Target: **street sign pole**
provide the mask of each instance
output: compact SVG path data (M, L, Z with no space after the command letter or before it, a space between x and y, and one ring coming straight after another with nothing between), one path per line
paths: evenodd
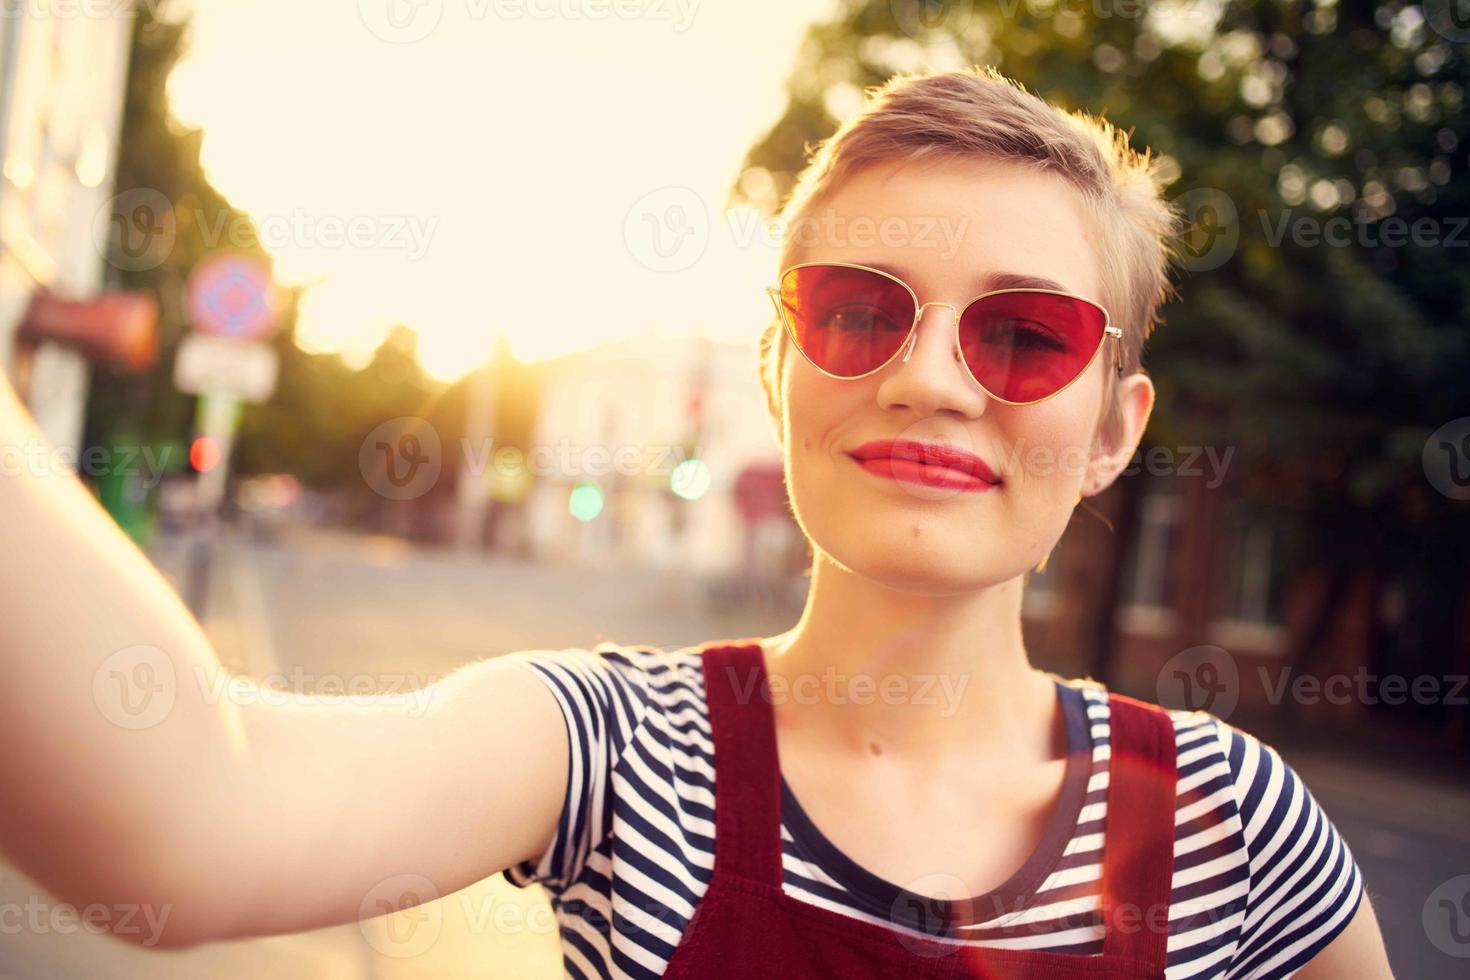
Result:
M209 460L194 459L197 475L193 532L189 544L184 593L188 607L202 623L220 527L220 508L225 496L233 446L245 401L259 403L268 399L275 388L278 359L275 350L265 342L275 328L279 312L268 265L256 256L220 251L204 258L190 274L185 302L193 331L180 345L175 362L174 381L180 391L198 395L195 426L196 439L190 451L209 455Z
M502 367L498 360L488 361L472 374L469 384L469 395L465 419L465 444L471 449L465 453L457 485L459 517L457 535L459 546L471 549L481 549L484 545L484 534L490 495L490 482L494 475L494 453L499 447L494 446L495 375Z
M197 405L195 428L198 438L206 441L202 444L217 450L217 460L201 471L196 481L195 517L189 550L186 581L186 602L198 621L202 622L205 611L216 542L219 530L219 509L224 497L234 439L241 415L242 402L231 395L207 391L200 394Z

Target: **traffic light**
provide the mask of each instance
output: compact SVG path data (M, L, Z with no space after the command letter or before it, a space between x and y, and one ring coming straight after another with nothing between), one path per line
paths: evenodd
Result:
M200 435L195 438L190 445L189 452L189 462L193 471L200 474L208 472L218 466L221 461L222 453L218 440L212 436L206 435Z

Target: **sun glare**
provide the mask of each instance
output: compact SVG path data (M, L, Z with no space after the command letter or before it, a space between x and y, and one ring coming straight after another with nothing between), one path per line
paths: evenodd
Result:
M448 381L481 364L501 331L522 360L550 358L651 330L754 340L768 311L762 291L775 251L756 215L724 212L745 151L783 111L783 86L807 22L828 14L831 0L769 0L761 4L656 4L666 18L495 17L493 6L428 0L441 17L425 37L406 39L365 14L373 3L317 5L275 0L201 0L187 58L171 79L170 98L181 121L204 128L203 162L212 182L255 223L284 283L311 284L300 310L299 341L307 349L339 351L360 364L396 322L415 329L425 370Z

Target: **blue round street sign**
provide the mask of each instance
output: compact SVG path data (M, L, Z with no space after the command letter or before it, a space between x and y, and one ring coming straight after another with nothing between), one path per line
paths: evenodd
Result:
M187 307L191 326L203 333L242 340L257 340L268 336L275 327L279 311L268 265L258 258L234 253L215 253L198 263L189 277L187 289Z

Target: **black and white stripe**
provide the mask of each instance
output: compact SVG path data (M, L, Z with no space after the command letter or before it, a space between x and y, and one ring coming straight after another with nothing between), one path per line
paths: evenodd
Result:
M698 652L692 647L669 651L604 643L591 650L529 650L507 655L531 667L556 694L572 743L567 799L553 844L540 858L505 869L513 884L542 883L556 907L569 977L655 977L661 974L710 879L713 857L714 780L713 748ZM1179 756L1168 980L1288 977L1325 946L1350 920L1363 893L1362 877L1347 847L1296 775L1270 747L1206 714L1175 712L1174 718ZM1110 744L1106 692L1094 683L1070 682L1084 704L1091 744L1085 794L1068 840L1033 892L977 921L959 923L947 939L982 945L1094 955L1103 949L1099 893ZM824 870L783 820L783 888L792 897L899 930L870 895L857 895Z

